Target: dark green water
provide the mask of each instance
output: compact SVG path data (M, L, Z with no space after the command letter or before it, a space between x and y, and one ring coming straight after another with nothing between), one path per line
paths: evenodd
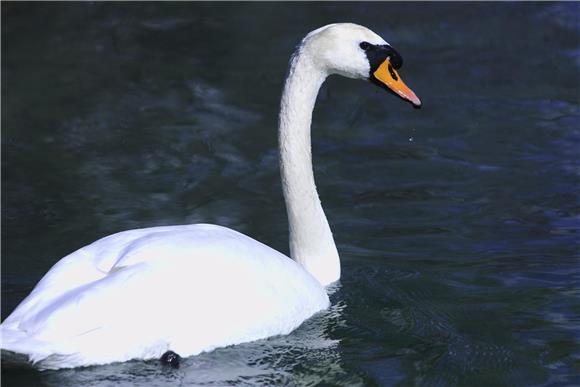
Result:
M133 362L81 369L43 372L2 368L2 386L330 385L511 386L567 386L580 384L579 150L580 146L580 3L379 4L375 3L215 4L30 4L2 3L2 318L6 317L48 269L64 255L103 236L126 229L159 225L210 222L234 228L287 253L287 225L278 174L276 135L278 102L289 56L304 33L330 22L353 21L373 29L400 51L406 62L400 74L422 99L424 107L420 112L367 83L331 77L321 91L314 117L313 148L317 185L343 261L343 277L332 298L332 309L311 319L291 335L219 350L187 359L179 370L168 370L153 362Z

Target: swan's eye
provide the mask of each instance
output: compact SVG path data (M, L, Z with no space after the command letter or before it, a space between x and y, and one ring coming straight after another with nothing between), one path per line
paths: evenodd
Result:
M371 44L365 41L364 41L362 42L361 42L359 46L364 50L366 51L370 49L372 46Z

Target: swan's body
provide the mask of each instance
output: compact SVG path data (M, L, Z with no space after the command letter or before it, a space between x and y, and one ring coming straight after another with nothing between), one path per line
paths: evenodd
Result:
M80 249L58 262L44 277L29 296L3 323L3 348L23 353L31 353L31 361L40 361L39 366L46 368L70 367L128 360L134 358L156 358L170 349L185 357L216 348L290 332L315 313L329 306L329 300L321 284L297 263L267 246L233 230L215 225L198 224L185 226L170 226L126 231L109 236Z
M361 42L367 42L381 50L389 47L380 37L364 27L348 24L335 24L313 31L303 41L292 60L281 103L279 135L283 189L289 218L291 259L263 244L235 231L219 226L203 224L159 227L126 231L103 238L63 258L51 268L30 294L1 325L2 350L24 355L41 368L61 368L158 357L168 350L187 356L225 346L288 333L317 312L329 307L329 300L324 287L340 278L340 262L330 228L317 195L312 169L310 145L310 123L318 90L328 75L336 73L355 78L368 78L379 73L367 49L363 50ZM412 98L396 90L401 95L416 104Z

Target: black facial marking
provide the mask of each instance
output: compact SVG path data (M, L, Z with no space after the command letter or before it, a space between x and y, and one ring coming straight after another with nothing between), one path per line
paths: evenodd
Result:
M403 61L401 56L394 48L389 45L374 45L367 42L360 43L360 47L364 50L370 65L370 71L369 78L372 78L372 75L380 65L382 63L389 57L391 63L393 67L397 70L402 67Z

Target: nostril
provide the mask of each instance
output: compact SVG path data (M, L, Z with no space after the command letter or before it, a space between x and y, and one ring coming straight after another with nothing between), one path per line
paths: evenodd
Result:
M396 73L393 68L391 64L389 64L388 67L389 72L392 78L396 81L398 81L398 78Z

